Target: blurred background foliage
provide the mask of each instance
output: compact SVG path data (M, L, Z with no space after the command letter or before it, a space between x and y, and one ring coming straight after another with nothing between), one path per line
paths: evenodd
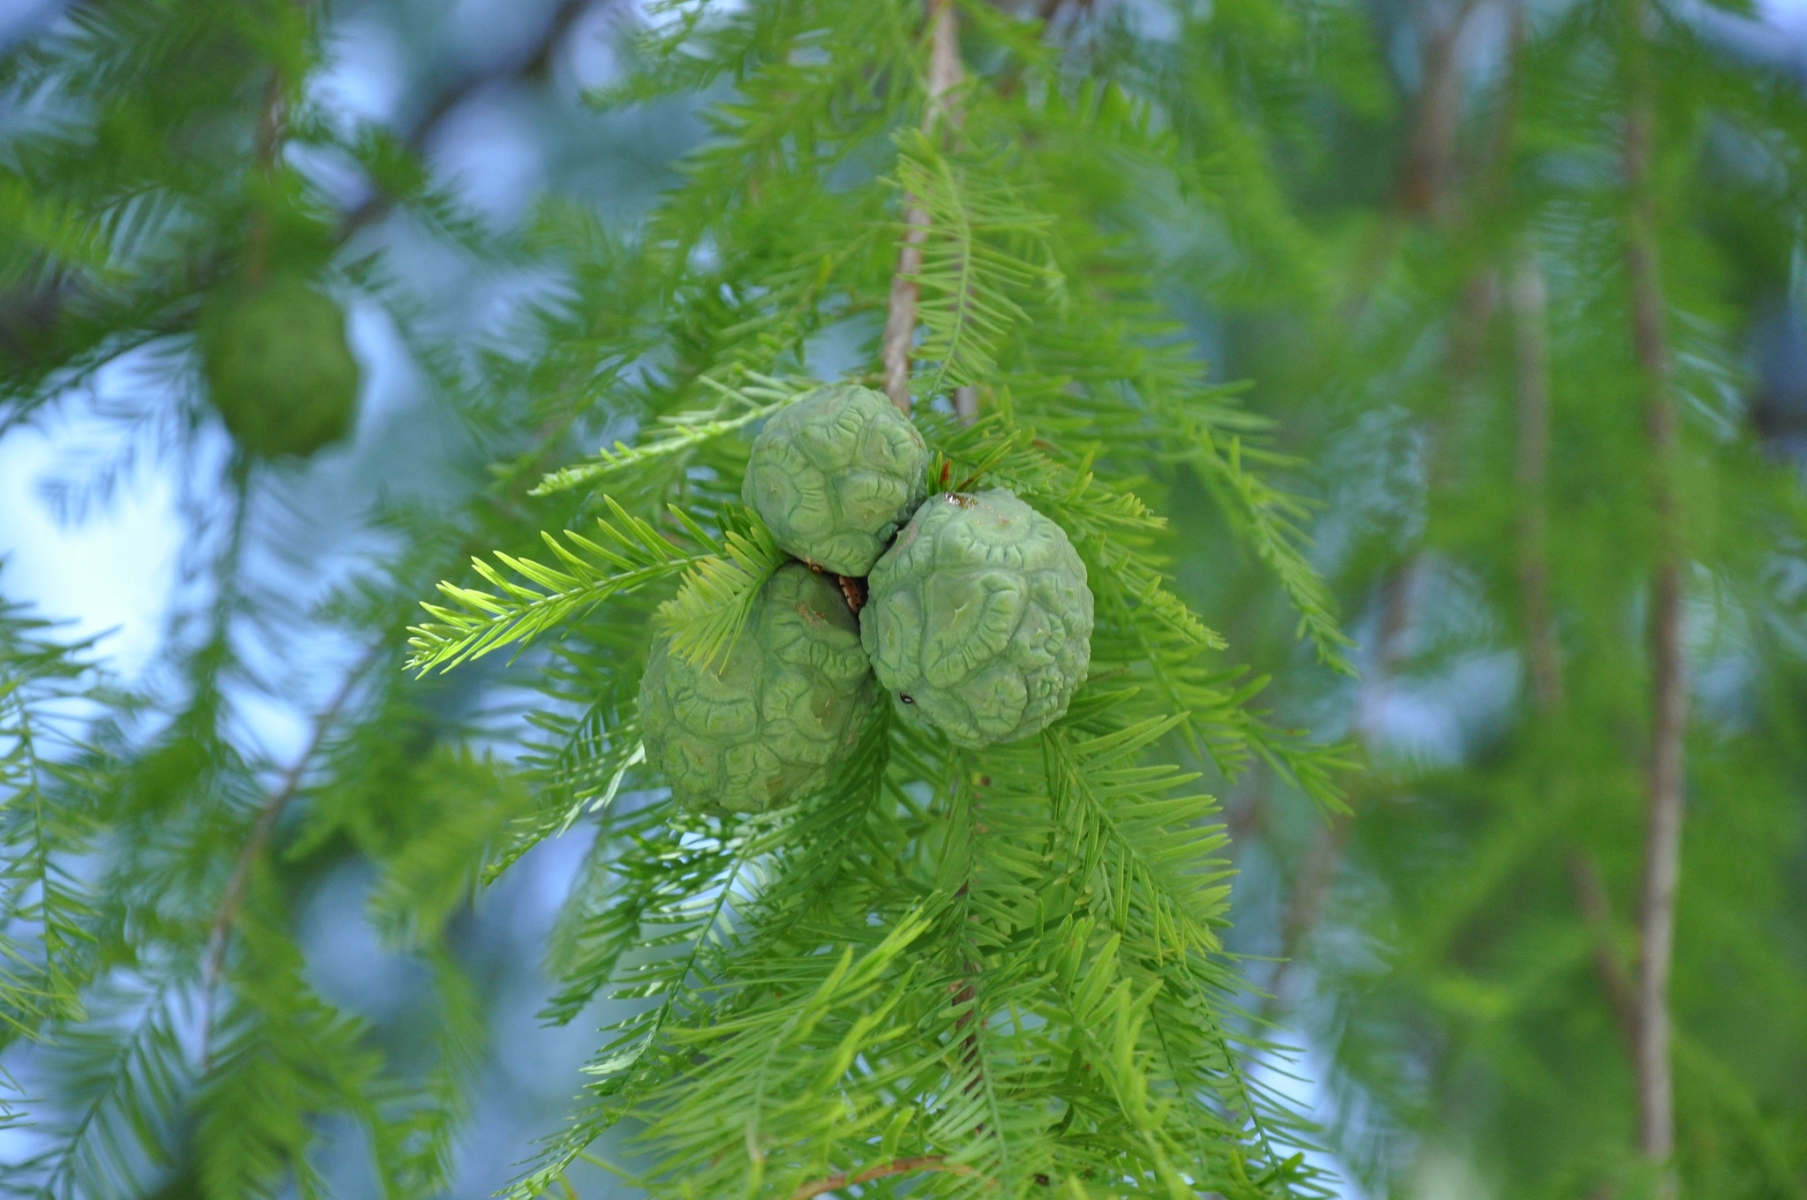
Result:
M480 550L529 547L576 503L525 494L540 472L634 431L609 398L615 376L537 348L658 303L619 280L616 256L737 94L731 77L643 103L618 93L638 32L685 16L620 0L111 0L0 5L0 763L8 933L37 929L0 971L9 1021L63 1030L47 1042L7 1036L0 1187L50 1197L241 1195L299 1151L298 1194L401 1194L447 1165L454 1196L486 1195L562 1120L596 1020L542 1026L557 912L585 853L577 835L553 839L480 895L460 865L530 803L519 767L523 678L500 661L417 683L399 672L417 601ZM1000 0L1068 58L1075 79L1113 79L1157 113L1173 181L1110 195L1124 228L1160 246L1163 296L1220 379L1274 424L1288 485L1313 499L1313 556L1356 643L1357 679L1322 665L1280 589L1184 473L1165 481L1181 593L1263 675L1276 721L1363 750L1338 819L1263 766L1218 779L1237 872L1230 939L1257 989L1247 1006L1303 1049L1294 1092L1324 1125L1322 1158L1348 1195L1601 1197L1637 1193L1637 1113L1629 1015L1652 724L1651 577L1679 543L1686 602L1686 810L1672 995L1678 1160L1687 1196L1807 1197L1807 511L1806 9L1667 0L1645 51L1627 51L1627 7L1608 0ZM363 382L355 431L312 457L252 464L236 453L201 384L192 334L205 298L244 273L288 264L319 276L345 311ZM1654 112L1648 191L1679 448L1653 456L1627 267L1626 125L1640 79ZM192 1148L260 1105L336 1114L262 1132L206 1178ZM74 1012L53 979L95 927L118 959ZM209 939L182 971L147 959L180 929ZM245 944L231 990L212 988L232 922ZM636 1194L587 1166L570 1176L580 1195ZM824 375L849 367L833 344L814 348ZM320 1091L270 1097L259 1077ZM973 35L972 70L1001 51ZM1676 529L1652 495L1675 493Z

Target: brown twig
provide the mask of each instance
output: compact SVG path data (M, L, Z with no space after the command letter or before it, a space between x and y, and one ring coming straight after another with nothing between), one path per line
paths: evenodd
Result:
M970 425L977 419L978 407L978 389L970 385L963 385L955 388L953 392L953 404L956 415L962 424Z
M906 197L903 215L905 230L887 304L887 319L882 345L884 389L896 408L908 415L913 402L909 390L910 363L920 289L916 280L923 266L923 249L928 237L929 217L915 197ZM952 0L927 0L931 44L927 101L923 118L923 131L932 132L946 116L951 123L957 118L947 107L947 95L959 83L962 73L958 45L958 27Z
M1679 416L1671 386L1658 258L1655 201L1651 175L1655 113L1654 83L1648 58L1655 16L1647 0L1627 0L1628 109L1623 142L1625 185L1628 193L1626 255L1631 292L1633 346L1644 381L1644 415L1652 459L1652 501L1657 541L1650 629L1652 664L1652 730L1648 773L1645 853L1639 911L1640 945L1637 987L1637 1074L1640 1151L1663 1168L1661 1192L1672 1196L1677 1184L1669 1164L1675 1143L1668 993L1672 961L1684 788L1683 746L1688 700L1682 629L1683 604L1681 516L1676 484Z
M1317 829L1289 894L1282 918L1281 942L1275 967L1268 980L1261 1015L1264 1020L1271 1019L1285 1006L1284 987L1309 936L1320 922L1335 881L1352 827L1352 818L1339 813ZM1372 753L1381 738L1380 720L1388 686L1403 654L1404 636L1411 622L1416 582L1422 561L1415 555L1390 572L1383 586L1382 610L1376 636L1375 662L1357 694L1355 724L1357 735Z
M287 113L281 73L272 67L266 86L265 96L259 113L254 142L254 163L259 174L267 177L275 175L280 162ZM252 287L262 284L268 272L272 221L268 210L259 204L252 212L245 250L245 278Z
M1415 6L1415 18L1425 30L1421 60L1423 79L1414 112L1405 161L1394 187L1394 202L1368 238L1337 305L1338 328L1346 333L1354 330L1386 278L1414 220L1438 220L1445 212L1453 179L1454 136L1460 124L1462 95L1457 49L1471 17L1478 11L1480 0L1463 0L1448 20L1434 25L1422 4ZM1341 341L1325 343L1326 354L1337 353Z
M1560 709L1564 703L1564 688L1551 599L1548 554L1548 512L1546 492L1551 429L1546 290L1544 276L1533 252L1526 248L1519 255L1509 279L1508 302L1512 315L1517 436L1516 457L1518 568L1532 695L1539 709Z
M1638 1043L1638 1006L1635 986L1622 958L1614 933L1610 900L1597 859L1589 853L1577 850L1569 857L1569 870L1577 904L1593 936L1595 965L1628 1048L1635 1060Z
M465 74L439 94L402 137L403 145L417 153L422 151L438 129L450 115L481 90L503 79L541 77L550 70L553 53L577 19L591 6L592 0L564 0L548 20L542 32L522 58L512 59L498 67ZM359 230L381 218L395 204L395 197L378 186L369 196L341 219L338 238L343 241Z
M1401 207L1415 218L1439 219L1449 198L1456 132L1461 117L1462 99L1459 47L1470 18L1479 6L1478 0L1462 0L1454 14L1444 22L1434 23L1419 4L1419 27L1426 31L1423 56L1423 82L1412 128L1406 168L1402 173L1398 197Z
M1274 970L1267 982L1267 996L1262 1005L1262 1019L1270 1019L1286 1005L1284 989L1306 940L1321 920L1339 869L1353 821L1347 814L1337 814L1315 832L1312 845L1289 896L1282 920L1281 944Z
M1519 580L1533 705L1544 716L1560 714L1567 704L1549 585L1546 487L1551 428L1546 287L1542 271L1532 250L1522 247L1511 276L1508 301L1512 312L1517 424L1515 477L1517 485ZM1576 904L1593 938L1594 965L1631 1060L1635 1063L1639 1052L1639 1010L1636 987L1616 940L1610 897L1598 860L1590 851L1574 849L1567 860Z
M357 681L382 652L383 646L379 643L366 650L347 672L343 682L312 723L309 740L266 797L234 865L209 931L207 959L203 983L202 1066L210 1065L210 1038L212 1026L212 996L222 973L231 930L244 901L253 868L265 850L286 807L298 793L306 771L354 691Z
M960 1164L949 1164L940 1156L923 1156L910 1158L900 1158L853 1173L839 1173L805 1184L792 1193L791 1200L807 1200L841 1188L858 1185L878 1179L916 1172L939 1172L967 1176L979 1174L973 1168Z

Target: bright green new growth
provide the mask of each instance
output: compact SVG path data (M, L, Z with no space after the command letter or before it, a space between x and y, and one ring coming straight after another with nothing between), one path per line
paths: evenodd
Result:
M795 563L782 567L765 586L731 652L718 671L672 654L666 638L653 647L641 684L639 701L648 761L666 775L676 800L685 807L757 812L784 805L826 785L835 766L851 752L876 698L869 663L860 643L858 625L837 587L827 578Z
M862 637L880 683L906 709L914 709L958 746L975 749L1032 736L1063 715L1089 664L1094 605L1084 566L1063 529L1003 488L972 495L949 493L924 503L871 573L869 601L861 616Z
M854 385L830 385L772 416L754 444L743 484L743 499L760 514L785 552L844 576L866 576L894 534L926 495L925 472L929 455L920 433L881 393Z
M198 330L202 364L212 402L240 446L260 456L308 455L349 433L355 413L360 372L347 344L344 315L338 305L298 274L282 273L260 286L228 286L214 293L204 306Z

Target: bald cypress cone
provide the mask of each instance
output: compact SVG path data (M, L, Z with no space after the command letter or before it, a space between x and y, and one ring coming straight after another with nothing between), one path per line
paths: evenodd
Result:
M972 749L1032 736L1063 715L1089 664L1094 605L1084 566L1063 529L1005 489L970 495L949 493L932 498L921 507L871 572L869 599L861 614L862 637L880 684L902 708L942 730L955 744Z
M865 576L890 540L926 495L927 446L913 424L881 393L849 383L824 386L771 417L754 444L743 484L743 499L761 515L781 548L793 556L843 576Z
M693 809L760 811L800 800L828 783L835 766L851 752L877 696L868 660L860 644L858 624L834 582L800 564L788 564L767 581L726 662L714 666L690 662L672 653L665 638L655 644L642 679L639 702L648 761L665 774L677 802Z
M262 457L307 456L350 433L355 420L360 371L347 343L345 316L337 303L296 272L280 272L259 286L243 283L221 286L205 303L198 327L198 342L210 399L232 436L245 450Z

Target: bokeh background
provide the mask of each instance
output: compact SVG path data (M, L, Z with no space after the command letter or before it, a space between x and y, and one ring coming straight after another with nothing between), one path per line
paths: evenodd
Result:
M1310 520L1315 563L1335 587L1363 676L1350 681L1317 668L1261 572L1228 547L1205 496L1176 492L1181 587L1245 662L1275 677L1268 701L1284 721L1357 746L1366 767L1349 775L1356 819L1337 822L1263 771L1219 781L1238 871L1232 944L1266 998L1251 998L1302 1051L1291 1091L1329 1130L1322 1161L1343 1176L1346 1196L1590 1195L1521 1166L1577 1120L1625 1123L1623 1066L1593 1095L1549 1067L1588 1045L1610 1060L1618 1037L1589 965L1585 922L1513 934L1515 920L1568 888L1562 847L1521 826L1538 777L1518 768L1529 668L1495 539L1511 527L1509 420L1511 383L1461 379L1463 312L1506 310L1504 277L1444 269L1493 236L1479 210L1490 125L1513 40L1569 37L1570 0L1381 0L1301 5L1265 0L1224 7L1234 20L1335 27L1317 51L1275 35L1227 75L1269 91L1201 140L1269 156L1280 196L1176 198L1160 218L1171 302L1216 378L1252 380L1247 406L1275 419L1292 486L1321 503ZM665 17L631 0L335 0L309 98L347 130L379 125L414 150L481 233L462 239L391 202L343 157L295 151L289 162L353 229L337 258L380 256L391 282L384 300L349 294L351 339L363 373L361 415L351 440L267 475L251 497L244 587L278 615L240 640L246 671L230 687L231 737L259 761L289 762L360 648L313 607L370 564L400 555L408 532L380 518L397 502L460 507L486 482L488 458L422 345L493 348L565 283L557 260L481 250L527 230L550 197L631 229L709 132L701 113L727 90L602 113L584 98L620 77L627 36ZM1701 777L1692 803L1749 813L1689 828L1732 860L1687 876L1694 888L1747 878L1752 890L1683 913L1683 945L1758 943L1720 957L1684 954L1683 988L1751 1002L1697 1005L1703 1041L1723 1044L1724 1094L1682 1101L1746 1114L1724 1126L1755 1146L1722 1195L1807 1195L1807 1071L1800 986L1807 915L1803 582L1799 524L1763 525L1729 499L1717 511L1742 541L1746 574L1701 567L1689 623ZM0 589L93 644L92 658L150 696L181 690L175 664L206 609L229 512L228 437L196 404L194 373L153 348L120 355L80 385L0 425ZM1790 515L1807 446L1807 284L1797 140L1757 135L1704 100L1691 111L1686 255L1669 264L1688 292L1680 377L1714 474L1767 489L1764 512ZM562 1117L593 1041L590 1022L544 1026L544 945L584 846L568 837L548 842L458 917L457 947L479 985L489 1036L473 1115L458 1140L456 1196L487 1195ZM1586 493L1589 473L1636 469L1596 446L1588 421L1636 423L1587 382L1579 328L1611 341L1611 314L1563 299L1591 268L1564 238L1560 170L1550 169L1512 220L1542 229L1555 349L1558 555L1571 596L1615 569L1612 527ZM373 871L350 851L309 861L303 927L309 976L324 996L368 1018L404 1059L431 1018L430 972L414 958L386 950L366 912ZM1768 0L1751 9L1679 0L1662 8L1711 71L1747 80L1786 131L1807 74L1807 5ZM1101 0L1047 7L1075 40L1126 29L1175 55L1211 53L1208 5ZM1634 893L1639 732L1630 726L1594 747L1621 765L1578 772L1622 811L1605 870L1622 926ZM1574 124L1610 126L1609 89L1587 93L1552 49L1534 65L1530 154L1562 155L1561 92L1573 88ZM505 673L475 674L434 701L506 761L520 702ZM71 19L62 0L0 0L0 56L34 43ZM1628 617L1615 652L1578 666L1624 685L1614 719L1636 723L1641 641ZM322 1170L344 1196L369 1195L358 1143L334 1142ZM28 1097L55 1061L20 1047L5 1062ZM35 119L29 97L0 98L0 143ZM29 1123L0 1132L0 1161L24 1161L36 1136ZM585 1196L635 1193L588 1169L572 1176ZM1510 354L1502 315L1479 356ZM1253 231L1238 225L1237 204L1271 207Z

